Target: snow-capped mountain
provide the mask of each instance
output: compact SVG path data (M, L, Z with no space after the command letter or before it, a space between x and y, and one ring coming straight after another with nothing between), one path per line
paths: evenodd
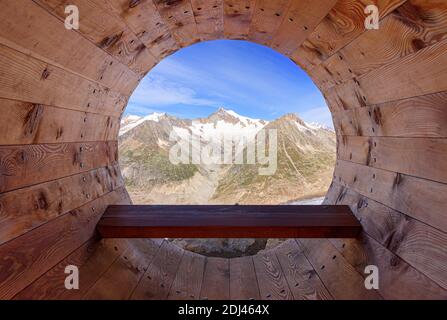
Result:
M287 114L273 121L255 119L240 115L233 111L221 108L207 117L190 120L177 118L165 113L154 113L143 117L137 116L123 116L119 139L120 162L123 173L135 202L168 203L282 203L308 196L323 194L330 180L335 159L335 133L320 124L307 123L295 114ZM174 165L169 159L169 153L174 143L169 136L174 131L181 137L191 137L193 142L190 148L192 153L200 147L224 142L231 138L236 145L244 136L246 145L254 144L257 136L262 128L277 130L278 149L277 154L278 168L273 176L259 176L258 171L259 165L216 164L212 165L202 163L185 163ZM142 199L135 198L140 191Z

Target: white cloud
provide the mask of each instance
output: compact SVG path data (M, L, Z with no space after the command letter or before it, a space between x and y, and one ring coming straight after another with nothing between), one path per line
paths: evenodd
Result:
M200 105L207 106L218 105L218 102L208 99L200 98L196 92L196 91L175 81L167 80L161 76L157 75L153 76L147 76L137 88L131 98L130 104L152 107L157 106L181 104L193 105L200 106Z

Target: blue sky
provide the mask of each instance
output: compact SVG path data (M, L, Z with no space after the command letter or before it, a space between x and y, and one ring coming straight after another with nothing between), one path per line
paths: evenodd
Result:
M196 44L178 51L163 60L149 72L137 88L130 99L126 114L145 115L154 112L165 112L183 118L206 117L220 107L226 108L248 117L272 120L286 113L294 112L299 114L305 121L322 123L332 127L332 119L323 97L306 73L285 56L267 47L245 41L229 40L216 40Z

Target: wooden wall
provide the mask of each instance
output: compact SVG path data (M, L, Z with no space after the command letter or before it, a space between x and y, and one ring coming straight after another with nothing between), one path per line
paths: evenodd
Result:
M254 265L261 280L269 274L262 267L265 262L286 266L285 254L303 263L318 276L318 281L310 282L321 297L346 298L447 298L447 3L443 0L185 0L175 1L153 0L0 0L0 265L0 298L150 298L155 293L169 296L162 282L170 280L173 286L185 285L185 279L174 280L171 268L181 260L186 272L193 265L204 272L205 297L215 292L209 278L211 265L233 278L246 273L253 276ZM332 184L325 201L329 203L350 204L365 230L359 240L300 240L279 249L273 261L268 255L225 262L214 260L205 264L203 259L181 253L159 241L97 241L94 228L105 207L111 203L130 203L117 162L117 137L120 117L132 92L144 75L161 59L183 47L201 41L219 38L245 39L269 46L288 56L308 73L323 93L332 112L338 140L337 163ZM366 264L377 264L381 271L381 286L377 296L346 284L361 283ZM61 286L64 265L79 264L83 273L82 290L69 294ZM250 292L250 284L231 281L227 297L261 297L272 288L260 287ZM380 30L364 30L364 6L372 3L380 7ZM66 30L63 24L66 4L76 4L80 10L80 30ZM142 282L142 274L161 278L156 290ZM303 297L298 288L278 292L277 298Z

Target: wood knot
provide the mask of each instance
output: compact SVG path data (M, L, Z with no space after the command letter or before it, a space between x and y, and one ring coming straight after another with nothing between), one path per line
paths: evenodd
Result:
M48 68L45 68L42 73L41 78L41 80L46 80L50 75L50 70L49 72Z
M114 45L115 44L120 40L123 34L123 32L119 33L121 34L118 34L104 38L100 43L99 46L102 48L107 48Z
M140 0L130 0L129 4L129 8L133 8L140 4Z
M31 135L35 133L40 122L43 112L43 106L39 104L31 104L31 108L30 109L26 115L24 121L24 126L25 136Z

